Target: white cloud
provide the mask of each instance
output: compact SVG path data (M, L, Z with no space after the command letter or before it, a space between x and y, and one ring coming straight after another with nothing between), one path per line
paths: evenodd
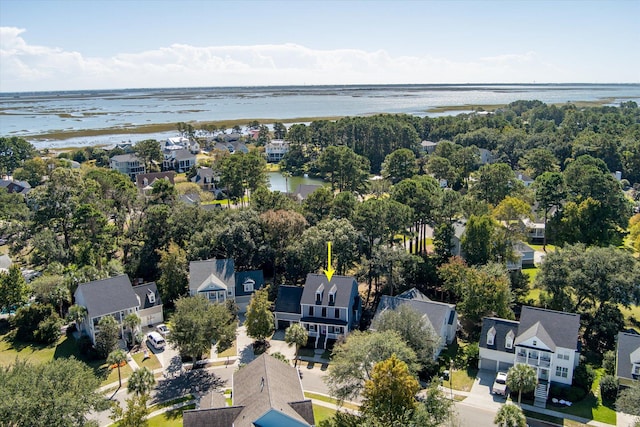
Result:
M426 56L394 56L385 50L369 51L350 49L318 50L291 43L272 45L198 47L184 44L176 44L134 54L124 53L109 57L86 57L79 52L69 51L54 47L32 45L28 43L24 29L0 26L0 91L61 90L104 88L260 85L402 83L470 83L550 81L557 82L588 80L589 76L578 79L561 66L547 63L534 52L515 53L489 57L471 58L465 62Z

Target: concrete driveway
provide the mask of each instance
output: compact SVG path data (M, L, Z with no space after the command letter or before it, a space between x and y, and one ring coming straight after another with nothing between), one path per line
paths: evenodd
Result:
M491 394L491 390L495 377L496 373L491 371L484 370L480 370L477 375L468 397L463 402L468 405L496 411L506 402L507 398L499 395L495 395Z

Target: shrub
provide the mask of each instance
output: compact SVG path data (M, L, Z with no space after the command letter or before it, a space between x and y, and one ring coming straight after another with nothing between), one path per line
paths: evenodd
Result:
M574 370L573 384L574 386L582 388L586 393L590 392L591 388L596 377L596 374L592 367L586 364L582 363Z
M619 386L618 379L611 375L606 375L601 378L600 385L600 391L603 402L608 402L610 403L615 401L617 397L618 388Z
M61 334L62 321L58 315L54 313L54 314L39 323L38 327L36 331L34 331L34 339L39 342L47 344L52 344L56 342L60 338Z
M36 303L29 306L25 306L18 309L13 319L12 318L13 324L16 329L16 339L23 341L32 341L36 340L35 333L38 329L40 324L47 319L55 315L56 315L54 308L50 305Z
M472 343L467 346L464 350L464 355L467 367L474 368L478 366L479 354L479 348L478 343Z
M615 374L615 352L610 350L610 351L605 352L604 355L602 365L605 370L606 374L611 375Z

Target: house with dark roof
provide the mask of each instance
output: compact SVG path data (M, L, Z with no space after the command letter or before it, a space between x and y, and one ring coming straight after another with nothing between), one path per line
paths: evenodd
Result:
M434 356L436 360L442 349L453 342L458 328L458 316L454 305L431 300L414 287L396 296L391 296L383 295L380 300L373 321L380 317L386 310L394 310L403 305L408 305L425 319L427 324L440 339L438 349Z
M357 282L354 277L333 275L330 282L325 275L312 273L307 275L306 281L304 285L300 303L301 309L301 317L300 322L308 332L310 338L315 340L314 347L327 348L327 340L336 340L347 335L352 330L358 326L362 311L361 299L359 295Z
M312 403L310 399L305 398L297 370L265 353L233 374L232 405L226 407L224 397L215 390L200 399L199 409L183 411L183 426L188 427L308 427L315 425Z
M312 193L322 187L322 185L316 184L299 184L297 188L294 193L294 196L298 202L302 202Z
M619 380L621 385L626 386L630 386L640 380L640 334L623 332L619 332L617 337L616 358L616 376Z
M279 285L274 311L275 321L277 329L285 329L294 323L300 323L301 315L301 307L300 303L302 297L303 287L299 286L295 286Z
M215 177L214 172L211 168L202 166L197 168L195 176L191 178L191 182L198 184L202 190L207 191L211 191L215 190Z
M143 173L136 175L135 179L137 188L140 192L145 193L152 191L152 187L155 182L160 179L166 180L173 185L175 185L174 179L175 177L175 171L166 171L164 172Z
M534 404L538 406L545 406L550 384L555 383L571 385L575 368L579 363L580 348L578 344L580 316L576 314L525 306L522 310L519 322L487 317L483 319L479 348L479 365L480 369L502 370L516 364L526 364L537 370L538 384L535 392L536 400Z
M83 306L87 309L87 315L83 322L79 325L79 330L91 338L91 342L95 343L95 338L98 328L98 323L101 318L109 315L113 316L120 326L120 333L124 336L123 320L130 313L138 313L140 302L133 288L128 276L123 274L119 276L90 282L79 285L74 294L76 304Z
M0 188L5 188L8 193L16 193L26 195L30 192L32 187L29 183L25 181L21 181L10 179L0 179Z
M163 305L161 297L155 282L150 282L132 287L138 299L139 304L137 313L141 320L141 324L150 326L164 322L163 311Z
M428 154L431 154L435 152L438 143L432 141L424 140L421 142L421 146L422 150Z
M212 303L224 303L227 299L234 300L238 305L241 313L245 311L252 294L264 286L264 279L262 270L258 270L238 272L235 271L235 264L233 259L212 259L208 260L190 262L189 291L192 296L201 295L205 297Z

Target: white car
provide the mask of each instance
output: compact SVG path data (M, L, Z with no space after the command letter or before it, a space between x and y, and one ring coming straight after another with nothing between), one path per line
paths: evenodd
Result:
M495 380L491 390L492 394L496 394L505 396L507 392L507 387L506 383L507 379L507 374L503 372L498 372Z
M157 331L164 336L165 336L170 333L170 331L166 324L163 323L158 325L157 324L156 329Z

